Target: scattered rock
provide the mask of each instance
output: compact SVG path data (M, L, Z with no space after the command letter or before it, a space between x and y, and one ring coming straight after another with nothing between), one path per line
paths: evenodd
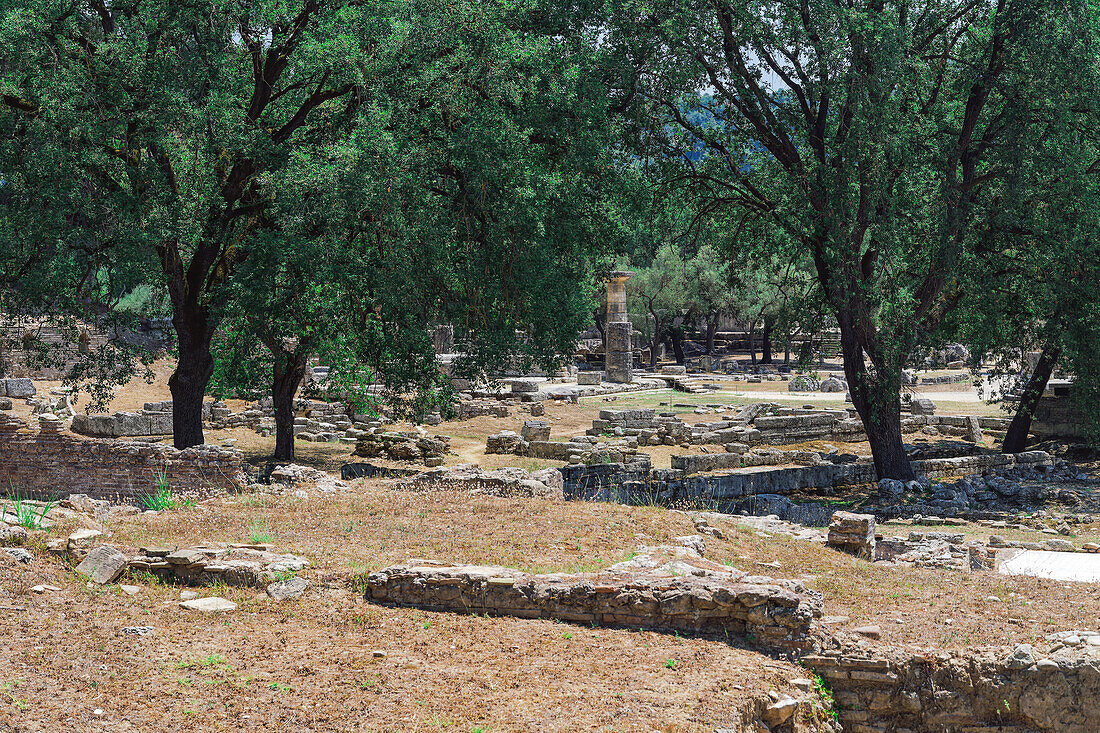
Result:
M21 548L4 548L4 550L9 556L18 561L24 563L28 563L32 562L34 558L32 554L26 550Z
M283 601L299 598L309 585L309 581L303 578L296 577L269 584L266 589L267 595L277 601Z
M206 598L199 598L183 601L179 605L184 608L204 612L227 612L237 610L237 604L221 597L208 597Z
M128 563L128 557L116 548L109 545L101 545L92 550L76 568L77 572L90 578L92 582L99 584L108 584L117 579Z
M191 600L198 598L198 592L190 590L183 590L180 594L180 599L184 601Z
M154 631L154 627L148 626L129 626L121 629L122 634L142 636L148 635Z
M870 625L868 626L857 627L853 629L853 632L872 639L877 639L881 638L881 628L877 625Z
M1014 648L1005 661L1005 666L1010 669L1025 669L1036 663L1035 662L1034 650L1031 644L1020 644Z
M1050 539L1042 542L1043 548L1050 551L1063 552L1074 552L1077 550L1072 543L1066 540L1056 539Z
M15 525L10 525L0 522L0 545L22 545L26 540L28 533L25 528Z
M83 528L75 531L68 537L66 548L69 553L77 557L84 557L91 549L96 539L104 534L96 529Z
M770 727L774 727L782 724L788 721L795 713L799 705L799 701L793 698L786 696L768 706L765 710L762 717L765 723Z
M124 593L131 596L136 595L140 591L140 587L132 585L121 584L119 587L122 591Z

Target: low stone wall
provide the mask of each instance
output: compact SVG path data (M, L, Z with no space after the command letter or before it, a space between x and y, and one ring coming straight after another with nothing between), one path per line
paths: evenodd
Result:
M565 466L561 470L564 479L563 492L567 499L624 500L630 497L649 497L662 503L735 500L760 494L789 494L803 489L874 483L877 477L873 465L869 463L836 464L770 469L750 469L717 474L692 475L697 468L707 466L709 460L729 456L736 458L735 454L674 457L674 465L688 467L679 469L630 470L620 464ZM1051 455L1041 451L1030 451L1013 455L991 454L953 458L918 460L912 462L915 472L930 478L943 478L1017 467L1026 468L1052 464Z
M964 656L947 654L909 655L885 652L880 657L852 651L802 657L801 662L822 676L835 697L844 730L863 733L902 733L906 731L964 731L978 733L1095 733L1100 727L1100 653L1091 650L1099 647L1066 647L1044 656L1026 645L1015 649L984 650Z
M1070 396L1047 396L1040 399L1030 431L1041 440L1056 438L1079 440L1086 437L1087 420Z
M239 451L207 445L180 450L162 444L86 438L64 432L61 421L40 418L40 432L31 432L24 421L0 413L0 492L16 491L26 495L49 497L64 493L84 493L96 499L135 500L156 490L156 473L164 470L170 489L177 493L207 494L236 489L244 485L243 458Z
M641 555L597 573L534 575L514 569L490 566L447 565L417 560L370 574L366 598L375 602L468 613L490 613L527 618L548 618L587 624L750 636L758 643L771 648L800 649L811 643L810 630L813 618L821 613L821 595L806 591L799 583L749 575L703 558L698 552L686 547L641 548Z
M91 437L107 438L128 437L161 436L173 435L173 416L171 412L144 412L122 412L111 415L100 414L92 415L78 413L73 416L71 428L74 433Z

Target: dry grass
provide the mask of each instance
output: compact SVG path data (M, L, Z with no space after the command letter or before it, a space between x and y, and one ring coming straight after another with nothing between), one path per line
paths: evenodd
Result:
M387 482L367 481L348 494L308 499L262 494L229 495L186 509L115 519L109 524L110 542L123 546L245 540L258 525L270 531L279 549L308 556L313 589L298 601L280 605L253 589L209 588L241 604L238 611L220 617L193 615L177 608L178 588L146 583L135 597L124 596L117 587L87 588L59 561L41 555L28 567L0 559L0 722L21 730L281 730L704 731L731 724L736 710L771 687L782 689L800 671L720 640L502 618L473 617L374 606L355 593L364 572L414 557L461 562L501 564L538 572L594 570L626 558L637 547L693 532L689 515L661 508L392 490ZM815 544L761 533L730 520L721 523L726 539L707 539L708 556L751 572L800 579L825 594L825 614L850 616L849 625L878 623L886 643L929 649L1013 643L1067 628L1097 628L1100 587L1033 579L872 565ZM120 634L123 626L154 626L154 635L139 638ZM57 594L33 594L28 588L43 581L63 587ZM76 525L72 519L50 529L51 536L63 536Z
M25 611L0 610L0 685L8 682L11 701L0 698L0 721L27 730L281 730L706 731L732 724L736 711L771 687L784 690L801 671L719 640L503 618L474 617L379 607L362 601L354 589L362 572L414 556L515 565L532 571L591 570L625 558L637 543L664 541L691 528L687 516L656 509L500 499L459 494L393 492L372 483L357 494L307 500L256 494L221 498L190 509L112 521L110 542L125 546L243 540L259 522L269 529L280 549L306 554L316 565L307 572L315 587L300 600L279 606L256 590L221 587L203 591L233 599L241 608L221 617L193 615L176 607L178 588L144 583L137 596L124 596L116 586L89 589L57 561L42 556L27 568L1 558L0 605ZM59 594L32 594L28 586L45 581L63 587ZM154 626L151 637L132 637L120 633L123 626ZM73 527L71 520L50 530L61 537Z

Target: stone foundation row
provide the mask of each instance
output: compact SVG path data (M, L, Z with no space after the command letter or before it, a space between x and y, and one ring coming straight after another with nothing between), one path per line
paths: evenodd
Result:
M440 564L416 560L370 574L366 598L375 602L467 613L488 613L528 618L558 619L578 623L715 634L733 634L770 647L797 649L810 645L811 622L821 611L821 597L795 582L749 575L703 558L696 550L686 547L645 548L641 555L597 573L536 575L501 567ZM701 537L684 538L701 546Z

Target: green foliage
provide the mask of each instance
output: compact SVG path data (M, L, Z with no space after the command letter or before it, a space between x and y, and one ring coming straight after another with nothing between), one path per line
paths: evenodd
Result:
M266 519L261 520L255 520L249 524L249 542L253 544L270 544L275 541L275 537Z
M383 398L414 415L449 397L431 348L431 327L453 323L462 357L453 367L458 376L494 375L517 364L553 366L568 352L591 307L586 254L607 219L597 200L613 173L607 164L609 117L598 50L588 43L586 19L571 9L532 1L345 3L333 0L192 5L159 1L59 6L49 0L36 0L4 9L0 19L3 97L0 157L7 196L3 229L20 235L0 239L0 283L21 283L7 294L26 310L54 300L75 311L93 289L101 310L115 314L160 310L166 294L178 335L179 360L173 388L178 410L194 409L211 373L217 394L257 395L280 380L292 392L302 364L317 356L333 366L330 385L363 405ZM86 372L84 378L117 383L125 379ZM43 274L32 289L22 286L29 274ZM197 433L175 438L186 443L202 439Z
M144 493L139 498L141 505L147 510L153 510L157 511L180 508L193 508L196 503L193 497L179 497L175 495L170 486L166 468L153 469L153 476L156 488L151 492Z
M11 485L9 497L2 506L2 514L14 517L14 524L29 530L36 530L43 527L46 514L57 505L56 500L36 501L24 496Z
M655 170L661 179L684 189L702 214L726 223L727 232L753 228L767 234L756 241L762 255L780 244L796 251L795 261L811 262L819 294L840 328L850 392L867 429L879 474L908 479L912 474L901 445L897 401L901 369L921 345L930 342L960 299L959 277L989 246L992 227L1011 211L1003 190L1013 171L1001 157L1025 139L1044 140L1052 108L1084 129L1092 105L1076 106L1061 93L1064 71L1094 66L1095 57L1076 53L1055 57L1041 52L1051 33L1069 35L1084 27L1095 38L1095 7L1079 1L1008 0L999 4L930 0L919 7L861 0L847 5L814 1L797 6L769 2L713 3L702 0L637 0L617 8L607 40L622 56L621 98L639 122L635 142L640 155L663 161Z

